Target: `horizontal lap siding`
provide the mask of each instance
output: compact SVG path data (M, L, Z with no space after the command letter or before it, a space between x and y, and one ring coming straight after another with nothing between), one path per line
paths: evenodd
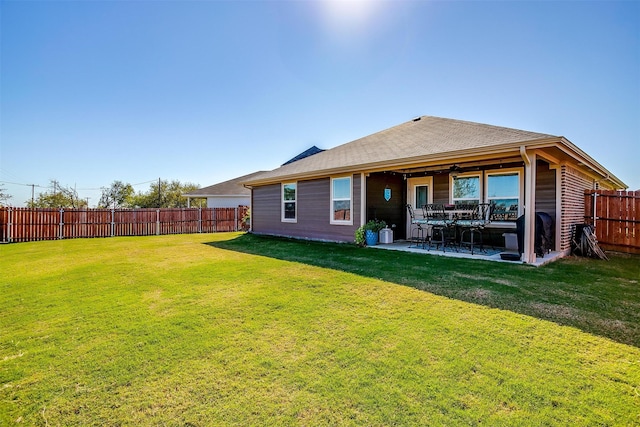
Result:
M367 220L371 220L376 219L385 221L388 226L394 230L394 239L404 239L406 233L404 225L406 221L406 184L401 175L381 174L371 174L367 179ZM391 196L389 200L385 200L385 189L391 190Z
M433 203L446 204L450 204L449 191L449 174L438 174L433 176Z
M536 212L543 212L550 215L554 222L552 234L553 247L555 248L555 227L559 226L555 224L556 216L556 172L554 169L550 169L549 163L542 161L538 161L537 164L536 171L535 208Z
M353 218L353 225L330 225L331 206L330 195L330 178L297 182L297 222L281 222L281 185L277 184L257 187L253 188L252 213L252 230L257 233L321 240L353 242L355 229L360 225L360 175L355 175L353 179L353 210L351 214Z
M549 168L549 163L539 161L537 164L536 191L535 189L536 201L536 212L544 212L550 215L555 221L556 211L556 175L555 170Z

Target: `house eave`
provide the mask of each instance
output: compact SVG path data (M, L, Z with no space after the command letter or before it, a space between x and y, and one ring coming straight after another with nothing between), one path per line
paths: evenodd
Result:
M500 145L489 148L485 147L452 151L441 153L388 160L378 162L349 165L333 168L289 174L283 174L261 180L246 181L242 184L249 186L257 186L275 184L286 181L307 180L351 173L368 173L388 170L405 169L416 167L440 165L470 159L478 160L491 158L495 159L503 157L519 157L519 147L523 144L528 145L535 141L539 143L540 139L529 142L520 142Z
M474 148L420 156L388 160L378 162L357 164L319 170L279 175L261 180L255 180L244 182L244 186L257 186L275 184L287 181L310 180L352 173L369 173L392 170L398 170L458 163L465 161L481 161L520 157L520 150L522 146L529 150L542 150L555 148L574 160L578 165L590 171L602 180L609 180L616 188L625 189L627 185L563 136L524 141L520 141L488 147Z
M196 198L217 197L227 197L246 198L250 196L249 194L197 194L190 193L188 194L183 194L183 197Z

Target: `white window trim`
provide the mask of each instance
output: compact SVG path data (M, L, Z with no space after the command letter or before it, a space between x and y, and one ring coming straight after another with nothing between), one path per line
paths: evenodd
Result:
M298 201L297 203L298 195L298 187L297 182L286 182L281 184L281 222L293 223L297 223L297 215ZM290 200L285 200L284 191L286 185L295 185L295 198L293 201L295 204L295 218L285 218L285 202L288 203L293 202Z
M417 206L415 198L415 191L416 187L423 186L428 186L427 203L433 203L433 176L426 176L428 177L412 178L408 178L407 193L407 197L416 213L421 212L422 206Z
M462 201L474 201L478 200L478 204L482 202L483 192L484 192L483 185L482 172L473 172L471 173L462 173L458 174L455 178L464 178L477 177L479 184L478 195L478 199L473 198L461 199L456 199ZM449 189L450 187L449 196L449 203L454 205L455 201L453 196L454 188L454 176L450 175L449 178Z
M330 178L330 204L329 208L330 220L330 224L335 225L353 225L353 197L354 193L353 189L354 181L353 176L349 175L344 176L336 176ZM334 216L333 205L335 200L333 195L334 189L334 181L340 179L344 179L346 178L350 180L350 220L334 220ZM338 200L344 200L343 198Z
M518 199L518 210L517 217L521 216L524 212L523 208L524 200L524 187L525 185L523 177L523 172L524 172L522 168L507 168L505 169L500 169L486 170L484 173L484 180L487 184L483 195L486 203L489 203L489 198L488 194L489 192L488 179L491 174L492 176L499 175L513 175L514 173L518 175L519 192ZM496 224L511 224L515 221L496 221Z

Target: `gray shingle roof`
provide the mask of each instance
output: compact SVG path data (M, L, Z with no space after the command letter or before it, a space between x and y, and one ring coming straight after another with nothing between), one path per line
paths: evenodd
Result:
M262 171L249 174L213 185L196 190L186 194L183 196L196 197L219 196L250 196L250 190L243 186L243 182L247 181L264 172Z
M308 149L289 160L282 165L283 166L300 160L324 151L326 150L322 149L321 149L314 145Z
M491 150L503 145L558 137L551 135L478 123L430 116L423 116L407 122L319 153L312 156L267 172L246 180L249 184L253 182L263 182L281 177L296 176L303 176L308 174L350 168L354 170L362 169L372 165L394 162L409 161L413 159L435 157L443 154L476 149L480 150L484 149Z

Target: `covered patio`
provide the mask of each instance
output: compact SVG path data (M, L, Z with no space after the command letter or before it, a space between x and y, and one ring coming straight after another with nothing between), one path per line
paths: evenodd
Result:
M365 176L363 217L368 221L373 219L384 220L393 230L393 240L406 241L408 246L414 229L407 205L411 206L417 217L424 218L423 205L438 204L453 210L463 206L491 205L490 217L483 227L482 234L489 252L479 253L479 257L501 260L499 253L504 251L490 248L503 248L507 245L503 236L507 233L516 233L516 221L522 217L524 243L522 261L534 265L548 262L549 256L540 256L541 252L535 247L536 235L536 215L544 215L552 221L552 230L547 249L560 255L567 253L568 246L562 245L562 232L567 233L566 224L562 224L561 211L561 196L562 162L540 149L533 154L515 149L509 154L502 152L481 158L458 155L456 159L441 160L397 169L371 172ZM445 248L444 255L461 256L477 256L454 250L455 246ZM444 252L433 250L427 252Z

